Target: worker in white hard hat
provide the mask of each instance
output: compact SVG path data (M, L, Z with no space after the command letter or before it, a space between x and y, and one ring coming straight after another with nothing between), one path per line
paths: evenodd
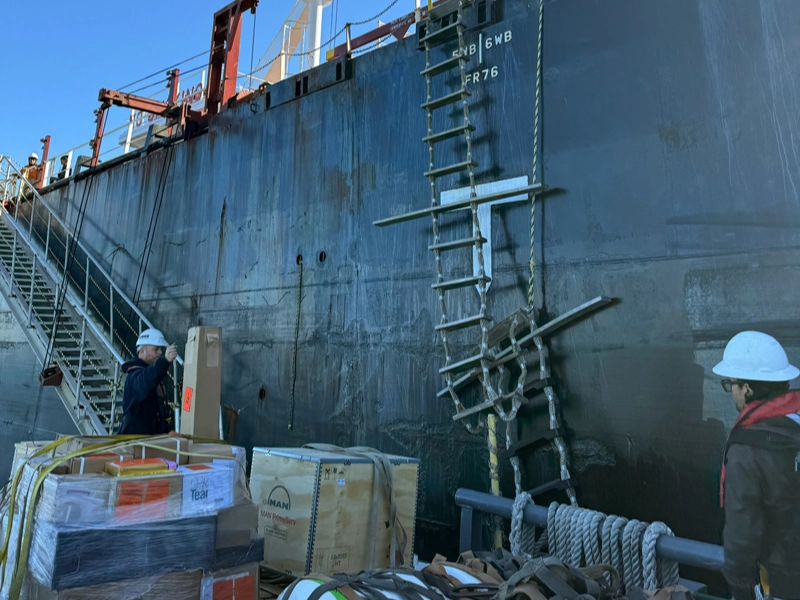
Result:
M28 158L28 162L26 166L21 169L21 173L31 184L35 185L41 178L42 169L40 164L38 166L39 156L35 153L31 153Z
M726 515L723 535L725 560L723 572L735 600L800 600L800 391L790 391L790 382L800 374L800 370L791 364L783 347L771 336L756 331L744 331L733 337L725 348L722 360L712 371L723 378L721 382L723 389L731 394L739 414L727 441L721 476L720 499Z
M176 344L168 344L163 334L157 329L149 329L142 332L136 341L137 358L123 364L122 369L127 375L125 382L123 396L123 419L118 434L154 435L168 433L173 429L170 421L171 413L167 401L163 381L172 363L178 355Z
M16 180L18 180L20 175L26 179L32 185L37 185L40 181L42 177L42 165L37 164L39 159L37 153L30 153L27 164L21 168L19 174L13 173L10 177L15 181L14 185L16 186ZM18 198L23 201L29 200L33 197L33 193L27 185L20 185ZM10 197L3 202L3 207L10 213L14 213L14 203Z

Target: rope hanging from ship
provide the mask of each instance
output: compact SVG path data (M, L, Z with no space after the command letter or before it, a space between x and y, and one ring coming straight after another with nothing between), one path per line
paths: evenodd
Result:
M535 529L531 527L524 527L522 523L522 511L528 502L533 502L531 496L522 490L521 482L520 461L516 455L510 458L514 470L515 492L516 497L515 508L519 507L512 516L512 534L509 538L513 554L530 556L540 553L548 543L550 530L546 529L534 543ZM542 81L543 36L544 30L544 0L539 0L538 19L534 111L534 147L532 163L532 183L543 182L544 170L539 163L539 156L543 151L543 141L540 126L543 116ZM527 297L528 302L527 313L530 330L534 331L537 327L536 320L536 220L537 194L531 194L530 214L529 275ZM568 454L566 446L560 435L555 435L552 441L552 446L559 460L560 477L562 481L570 481ZM549 424L550 430L557 433L560 426L559 410L555 393L551 385L545 385L543 390L548 400ZM515 351L522 374L517 389L520 405L523 399L522 388L527 373L521 351L516 340L516 318L510 328L509 336ZM540 372L540 380L547 380L551 374L546 364L547 350L541 337L533 339L539 352ZM511 430L519 405L515 403L510 420L505 418L501 408L500 415L506 421L507 433L506 438L507 450L512 446ZM571 506L577 506L577 499L574 489L570 485L566 490Z
M44 381L51 373L51 369L55 347L55 341L57 336L68 289L70 276L70 268L75 261L75 252L78 246L90 194L96 176L91 172L85 183L74 225L72 239L70 244L64 243L64 276L59 286L56 300L52 331L49 337L40 375L40 379Z
M296 307L296 317L294 331L294 339L291 370L291 385L290 398L289 417L287 429L291 431L293 428L296 399L295 394L296 390L297 368L297 363L301 314L301 306L303 294L303 259L302 255L298 255L297 259L298 271L298 287Z
M132 299L134 304L138 304L140 299L144 283L156 230L159 219L165 193L166 185L172 160L174 153L174 146L170 145L164 151L162 166L150 219L133 294ZM129 315L129 319L132 318L132 311Z

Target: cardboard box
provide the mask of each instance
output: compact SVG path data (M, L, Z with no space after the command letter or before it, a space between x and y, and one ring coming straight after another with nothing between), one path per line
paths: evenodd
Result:
M234 470L225 465L187 465L178 468L177 473L182 476L182 506L181 513L184 517L211 512L215 513L219 510L233 506L234 502Z
M217 524L214 569L223 569L261 561L264 555L264 539L258 532L258 505L248 502L220 510L217 515Z
M17 502L25 504L27 501L27 495L33 489L33 485L43 469L51 466L55 459L54 458L42 456L43 457L27 458L23 464L22 472L18 481L17 498ZM66 465L62 464L53 469L52 475L63 475L68 473L68 469Z
M69 463L69 474L86 474L101 473L105 472L106 464L110 462L132 460L134 454L130 451L107 452L78 457L71 459Z
M222 333L220 327L193 327L189 331L184 360L184 376L182 405L180 425L180 433L214 439L219 438L220 402L222 367Z
M173 573L158 577L147 577L57 591L51 590L36 582L33 577L27 576L20 600L165 600L195 600L199 599L203 572L199 570Z
M313 572L319 573L354 572L369 569L370 535L372 519L374 464L366 458L307 449L280 449L254 448L250 485L253 501L259 505L259 533L265 536L265 561L270 568L300 576ZM392 466L397 517L408 535L402 563L410 566L412 560L419 463L417 459L389 456ZM384 525L389 519L389 501L383 488L379 483L379 500L377 508L377 535L374 568L389 568L391 531Z
M234 468L234 499L236 503L249 498L247 479L247 469L246 452L243 447L233 446L223 443L197 443L192 440L189 444L189 464L206 464L210 463L220 465L225 464Z
M72 475L63 474L49 474L43 482L37 513L37 519L54 523L80 523L91 524L102 523L108 520L113 490L113 478L104 474Z
M215 548L213 570L226 569L262 561L264 554L264 539L253 530L251 539L249 544L225 548Z
M137 445L133 447L134 459L140 459L161 458L182 465L188 463L189 458L187 453L189 449L189 440L179 437L161 437L147 442L147 446L143 445Z
M190 440L188 448L190 454L188 460L188 464L196 464L209 463L215 458L234 460L239 463L244 472L246 472L247 465L245 448L221 443L200 443Z
M174 462L159 458L145 458L143 459L108 461L105 466L105 472L112 476L126 477L150 475L162 475L175 470L178 466Z
M216 543L216 548L223 548L247 545L252 541L252 532L257 532L259 523L258 518L259 510L257 505L251 502L242 504L223 509L218 512Z
M110 526L76 526L69 524L54 524L37 520L34 526L29 563L30 571L39 583L53 590L90 586L124 580L159 576L177 572L213 568L216 516L211 515L180 519Z
M68 474L65 467L47 477L42 484L41 497L36 517L55 523L97 524L102 523L125 523L151 521L211 513L233 506L236 501L246 501L233 482L235 469L228 465L189 465L157 475L114 477L104 473L96 473L79 475ZM23 500L27 495L27 491L37 476L36 464L50 459L33 459L33 464L25 466L18 495Z
M28 441L15 443L15 452L12 462L12 466L9 478L13 478L20 466L30 457L51 443L51 441L40 442ZM47 453L47 457L51 457L55 455L55 451L52 450Z
M182 476L171 470L163 475L127 477L113 477L104 473L79 475L69 474L50 474L42 484L40 500L37 510L37 518L53 523L98 524L103 523L126 523L176 518L181 516L182 488Z
M259 564L252 564L247 566L211 573L202 579L200 600L259 600Z
M85 448L89 446L111 442L119 441L112 437L77 436L76 436L58 446L55 452L56 456L62 456ZM59 434L58 439L62 439L70 436L60 435Z

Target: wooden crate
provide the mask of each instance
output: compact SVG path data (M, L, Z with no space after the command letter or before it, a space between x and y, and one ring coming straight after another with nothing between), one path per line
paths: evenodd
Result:
M259 505L259 533L265 536L265 563L272 569L291 574L355 572L370 568L385 568L389 566L391 531L386 525L389 519L389 503L383 487L379 485L374 565L369 565L373 494L374 465L370 460L356 456L306 449L282 449L254 448L250 487L254 502ZM409 566L412 560L419 464L417 459L389 455L393 468L393 483L398 519L408 536L402 563Z

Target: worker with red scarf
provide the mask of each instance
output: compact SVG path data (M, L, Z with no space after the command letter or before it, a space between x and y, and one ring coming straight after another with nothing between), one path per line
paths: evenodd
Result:
M720 496L725 515L723 538L725 557L723 573L736 600L800 600L800 391L789 390L789 382L800 374L800 369L790 364L783 347L771 336L756 331L744 331L733 337L724 350L723 360L712 369L714 373L723 377L721 382L724 390L731 393L739 414L728 439L723 463Z

